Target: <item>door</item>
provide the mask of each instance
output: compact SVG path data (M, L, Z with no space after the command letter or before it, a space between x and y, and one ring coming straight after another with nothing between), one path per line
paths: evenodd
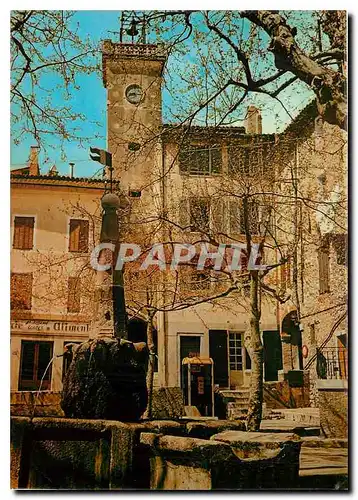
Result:
M280 335L278 331L274 329L274 331L263 331L264 357L264 369L265 381L278 381L278 370L282 370L282 348Z
M179 370L182 375L182 360L187 357L200 356L200 352L201 336L189 335L180 335L180 365ZM182 376L180 376L181 384L182 389L183 387Z
M228 351L227 330L209 330L209 356L213 359L214 363L214 384L218 384L220 386L218 387L229 388L228 356Z
M26 341L22 340L21 345L21 359L20 366L19 391L33 391L41 389L42 390L49 390L51 386L51 381L52 367L50 363L53 355L53 342L39 341Z
M229 380L230 384L230 388L234 389L238 386L242 386L244 382L244 364L245 360L244 358L245 350L243 346L243 332L229 332L229 362L230 376Z

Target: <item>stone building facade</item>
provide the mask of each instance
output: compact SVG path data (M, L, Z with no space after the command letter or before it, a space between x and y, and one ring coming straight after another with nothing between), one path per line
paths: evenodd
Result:
M172 242L197 243L203 240L212 245L246 243L242 199L248 199L249 227L253 244L264 242L260 259L272 268L263 281L261 315L262 338L265 350L265 379L268 384L284 383L311 391L311 405L319 405L321 391L330 384L339 392L346 386L346 358L347 328L345 310L347 288L344 250L340 249L347 232L344 205L347 197L345 143L342 133L329 125L319 123L311 104L281 135L263 135L260 111L250 105L245 127L208 127L164 126L162 120L162 73L167 57L161 46L105 42L103 46L103 79L107 92L108 149L113 155L114 178L128 203L121 217L121 240L142 245L167 242L168 256ZM250 302L244 263L239 274L182 268L176 274L170 271L142 274L130 266L125 270L126 298L130 319L130 340L145 340L149 308L155 309L154 323L158 357L155 378L156 386L181 386L181 361L190 354L213 358L214 364L214 382L221 388L238 389L249 386L251 368L248 337ZM17 224L31 224L20 234L33 234L33 247L24 249L13 247L12 270L14 274L31 273L28 256L43 250L41 260L50 261L46 254L68 254L72 218L76 209L82 208L82 216L88 223L74 223L73 230L81 234L93 225L93 237L86 252L79 252L84 266L91 248L98 240L99 202L106 188L103 182L55 176L42 176L34 166L28 172L18 172L12 176L13 243ZM32 386L21 383L24 341L39 342L27 354L35 374L43 339L54 343L50 356L62 355L64 341L80 341L91 336L90 310L67 313L72 263L65 259L68 267L63 289L66 300L57 298L55 293L42 284L52 305L47 307L37 298L32 299L31 310L13 311L12 348L12 390L38 390L38 379ZM61 389L64 357L55 358L46 389ZM317 359L326 371L326 379L317 368ZM16 217L33 218L35 222L15 220ZM52 276L51 281L56 288L61 279ZM276 193L286 196L284 204ZM83 302L92 307L89 296ZM327 287L327 272L331 280Z
M12 243L11 260L11 391L30 391L39 390L43 375L41 390L59 391L62 387L62 376L69 358L63 356L66 344L84 342L90 335L91 296L93 285L88 258L89 252L98 236L97 227L100 211L99 201L104 189L104 183L100 181L62 176L40 175L37 159L36 148L32 148L29 165L29 172L16 170L11 176L11 239ZM53 364L48 365L53 357Z
M281 330L283 365L285 371L303 370L310 379L310 405L320 407L322 429L329 435L346 435L348 414L348 263L348 199L347 134L339 128L323 122L318 116L316 105L313 101L299 115L280 138L286 159L282 170L281 181L277 187L280 192L292 200L291 209L283 225L286 236L281 232L280 239L287 242L286 250L290 261L282 268L285 287L292 298L281 307Z

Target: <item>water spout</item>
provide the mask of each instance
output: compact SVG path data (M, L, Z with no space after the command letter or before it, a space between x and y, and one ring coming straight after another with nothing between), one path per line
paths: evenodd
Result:
M39 394L41 391L42 385L46 375L51 365L56 357L61 357L65 354L64 353L59 355L54 355L51 359L46 367L46 368L41 379L39 387L36 393L33 405L32 417L33 419L35 415L35 411L38 399Z

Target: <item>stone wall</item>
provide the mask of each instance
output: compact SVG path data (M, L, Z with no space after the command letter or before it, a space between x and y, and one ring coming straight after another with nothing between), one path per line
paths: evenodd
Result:
M12 391L10 399L11 407L11 415L16 416L25 416L29 417L36 416L49 416L60 417L64 416L64 413L60 406L61 392L56 392L42 391L38 393L34 391Z
M290 387L288 380L277 382L264 383L264 401L269 409L291 408L310 407L309 384L309 378L304 373L304 383L303 387Z
M348 395L346 391L323 390L319 390L318 394L319 402L321 426L321 432L327 437L348 438Z

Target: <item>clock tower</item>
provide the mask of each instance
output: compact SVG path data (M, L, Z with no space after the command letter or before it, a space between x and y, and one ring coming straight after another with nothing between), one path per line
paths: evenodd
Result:
M151 178L160 167L161 157L159 150L162 117L161 90L163 69L166 61L166 54L162 46L150 44L128 43L115 43L106 39L103 43L103 81L107 91L107 135L108 149L113 155L114 178L119 178L123 189L141 191L149 183Z

